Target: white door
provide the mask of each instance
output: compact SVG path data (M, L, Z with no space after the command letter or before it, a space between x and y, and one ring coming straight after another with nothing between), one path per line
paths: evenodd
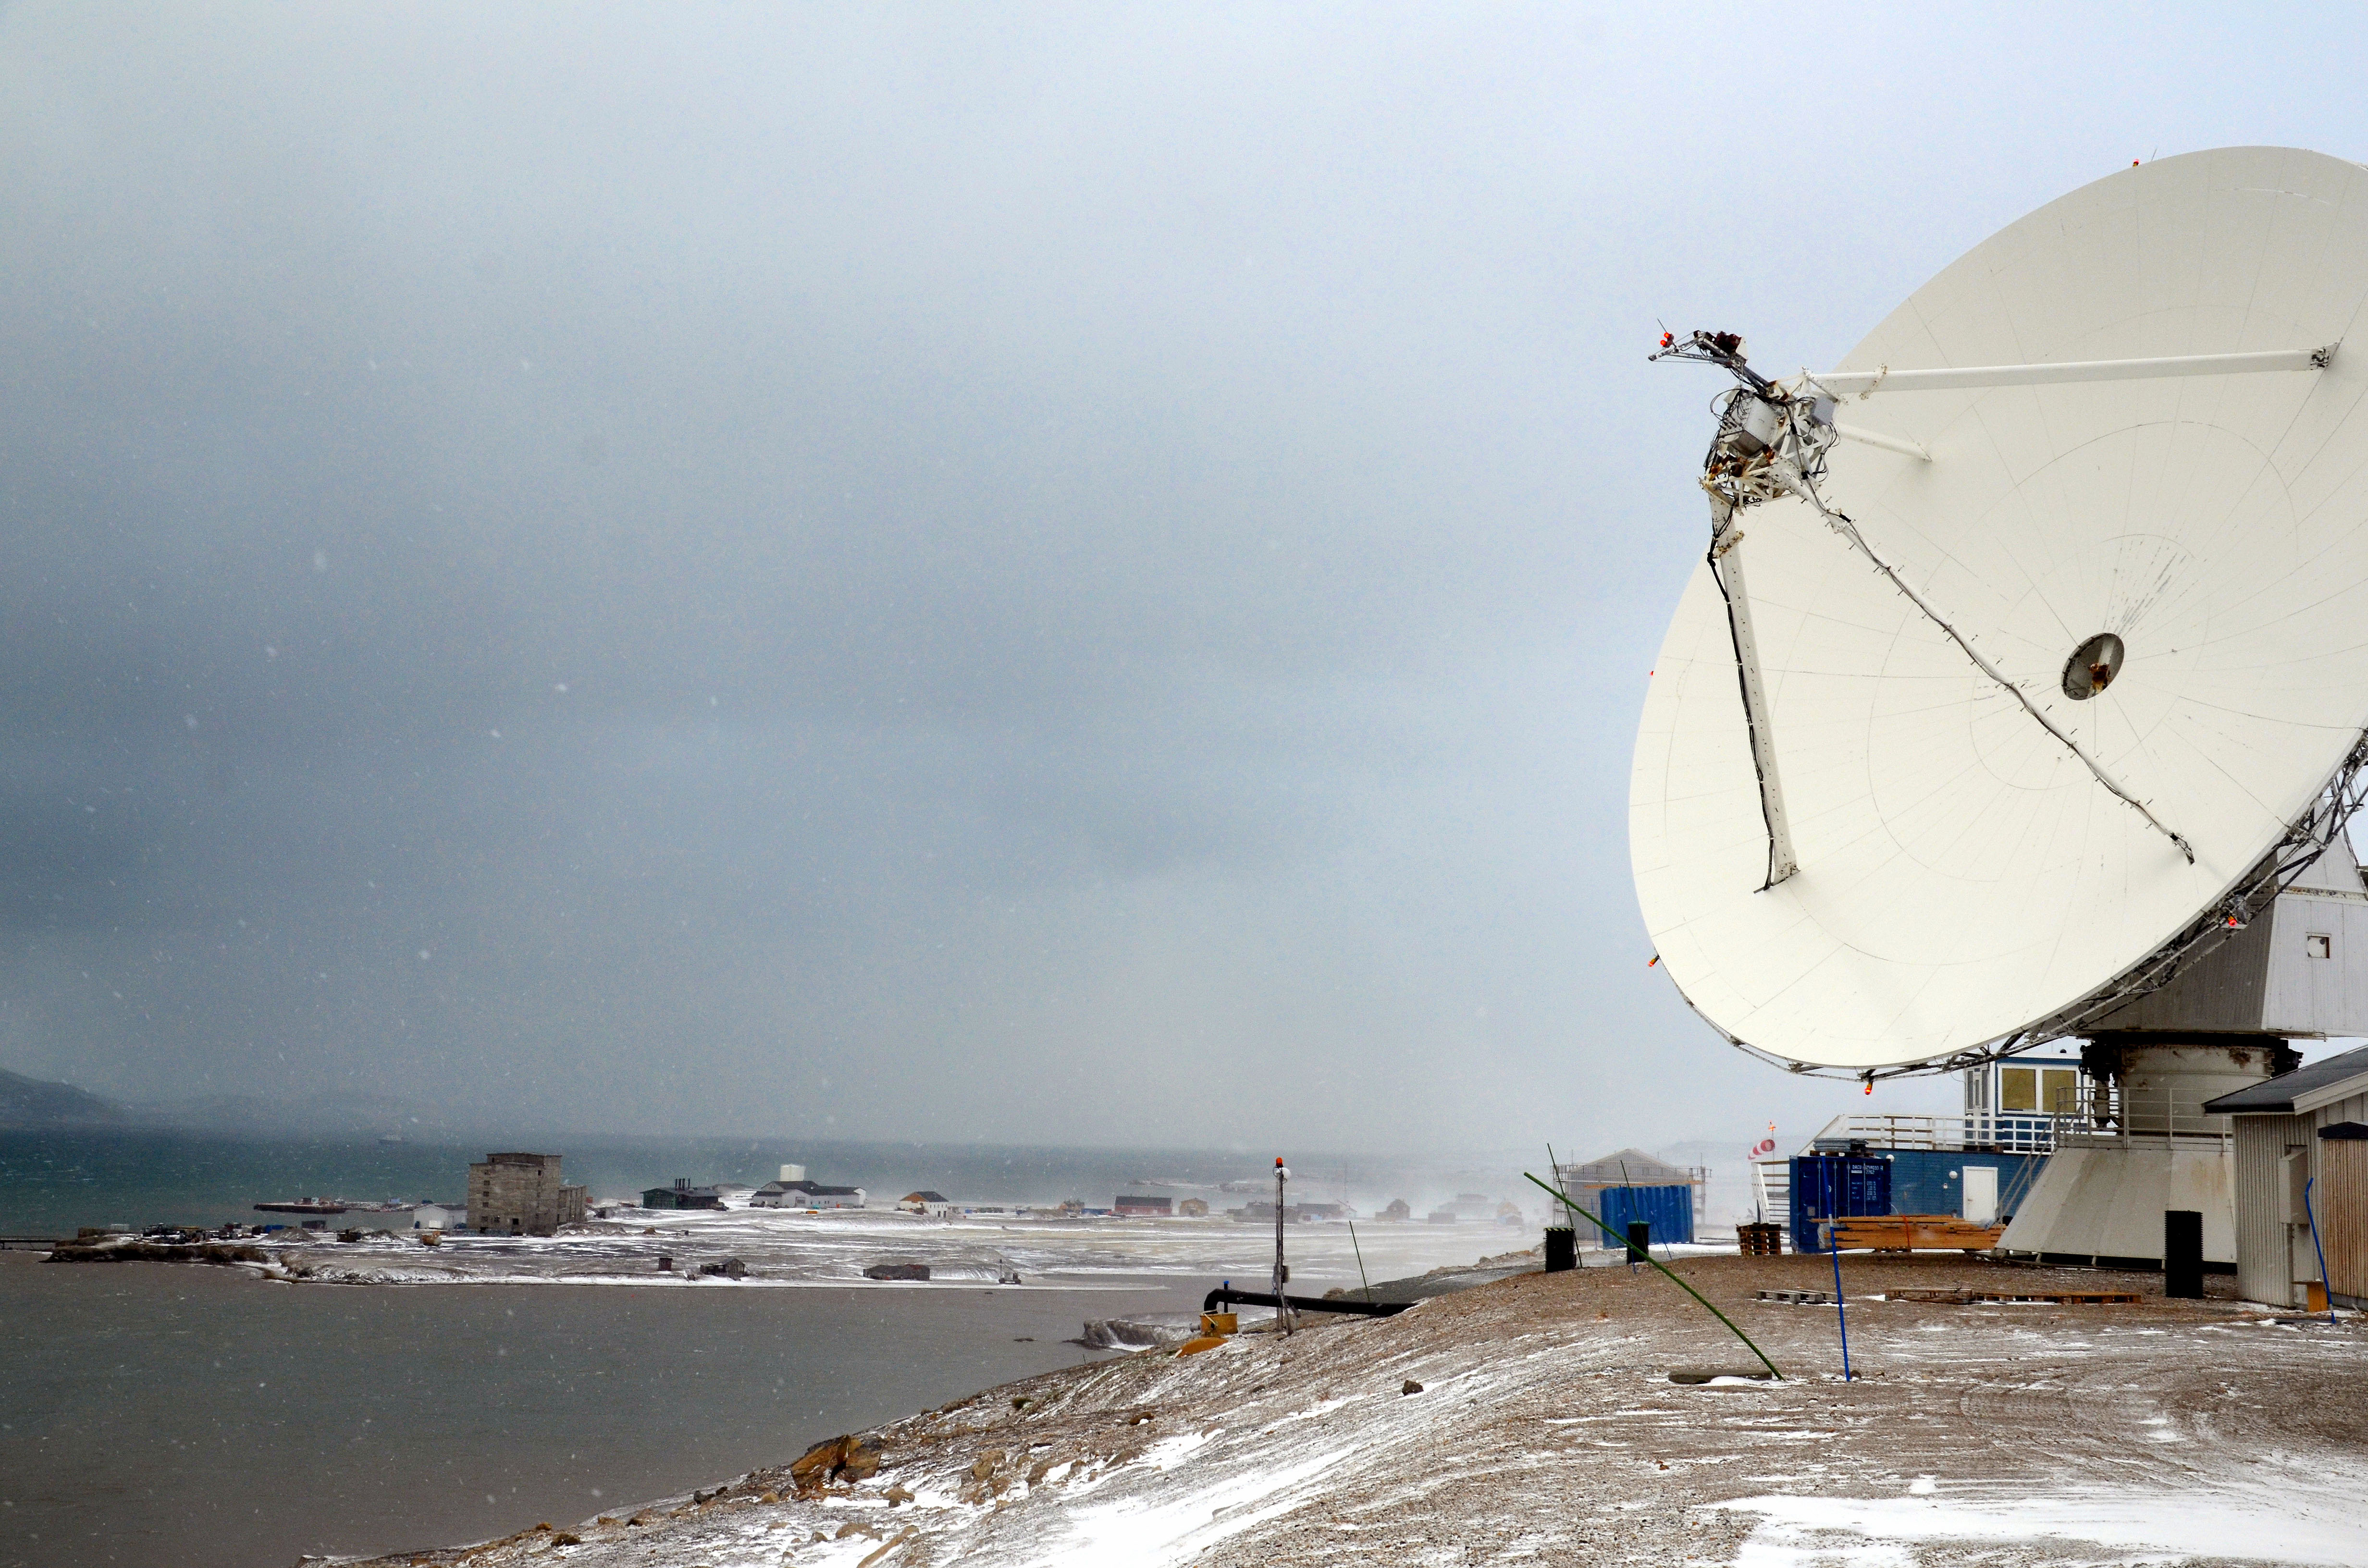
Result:
M1988 1226L1996 1221L1998 1210L1998 1170L1994 1167L1975 1167L1968 1165L1962 1171L1962 1216L1968 1222Z

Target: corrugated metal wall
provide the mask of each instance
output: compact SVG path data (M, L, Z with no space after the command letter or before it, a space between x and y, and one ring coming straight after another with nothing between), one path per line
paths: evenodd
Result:
M1651 1239L1656 1243L1691 1244L1693 1240L1693 1200L1691 1185L1608 1187L1600 1190L1599 1212L1604 1223L1624 1235L1628 1222L1646 1220L1651 1225Z
M1901 1214L1961 1214L1963 1210L1963 1169L1969 1165L1997 1169L1999 1214L2010 1214L2030 1186L2045 1156L1935 1150L1882 1150L1871 1152L1891 1162L1890 1212Z
M1788 1228L1796 1252L1824 1251L1816 1221L1826 1218L1891 1214L1891 1161L1876 1155L1824 1154L1794 1156L1791 1162L1791 1215Z
M2321 1243L2326 1252L2327 1283L2330 1292L2356 1299L2368 1298L2368 1140L2318 1140L2319 1179L2313 1196Z
M2329 1170L2327 1142L2315 1137L2318 1127L2347 1121L2368 1121L2368 1095L2352 1096L2300 1116L2250 1115L2234 1118L2236 1236L2239 1290L2244 1298L2275 1305L2302 1305L2305 1297L2298 1282L2320 1278L2317 1252L2304 1213L2286 1214L2284 1156L2290 1152L2305 1153L2315 1185L2311 1196L2337 1293L2352 1295L2340 1282L2351 1270L2368 1287L2368 1172L2360 1176L2359 1224L2347 1221L2340 1238L2335 1233L2328 1209L2345 1203L2333 1190L2345 1173Z
M2089 1027L2100 1029L2220 1029L2304 1036L2354 1037L2368 1031L2368 906L2354 897L2299 891L2280 895L2269 914L2229 936L2164 986L2102 1016ZM2328 937L2328 956L2314 958L2305 939L2315 933Z
M2235 1223L2238 1289L2243 1298L2272 1305L2298 1305L2299 1298L2294 1288L2294 1256L2282 1186L2285 1153L2312 1142L2313 1118L2300 1116L2248 1115L2235 1117Z
M2368 1173L2362 1173L2348 1152L2363 1146L2317 1139L2316 1128L2343 1122L2368 1122L2368 1094L2350 1097L2318 1108L2310 1118L2312 1169L2317 1184L2312 1195L2317 1209L2330 1291L2354 1301L2368 1299L2368 1220L2352 1216L2368 1216ZM2314 1278L2318 1273L2315 1248L2305 1258L2298 1258L2296 1272ZM2305 1231L2297 1248L2311 1246ZM2331 1151L2345 1150L2330 1159Z

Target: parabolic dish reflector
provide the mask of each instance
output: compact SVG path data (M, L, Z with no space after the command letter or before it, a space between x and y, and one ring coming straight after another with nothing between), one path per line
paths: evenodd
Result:
M1834 443L1817 492L1899 575L1892 582L1804 498L1785 494L1737 513L1767 714L1797 871L1771 881L1771 840L1725 600L1708 560L1688 583L1655 667L1632 773L1631 844L1640 905L1663 964L1694 1008L1733 1040L1797 1062L1857 1069L1930 1062L2016 1035L2125 977L2241 884L2318 800L2368 722L2368 169L2306 151L2244 149L2196 153L2125 170L2056 200L1987 240L1917 291L1849 355L1832 380L1837 421L1892 444ZM1929 390L1904 371L2312 350L2349 342L2320 368L2291 373L2188 373Z

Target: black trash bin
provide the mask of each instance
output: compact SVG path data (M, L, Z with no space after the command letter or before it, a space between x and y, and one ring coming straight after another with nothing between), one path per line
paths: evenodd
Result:
M1626 1226L1627 1246L1627 1261L1632 1265L1648 1261L1651 1225L1649 1221L1634 1221Z
M1549 1273L1574 1269L1577 1267L1576 1231L1570 1226L1550 1226L1544 1230L1544 1271Z
M2202 1213L2194 1210L2165 1210L2164 1292L2168 1299L2203 1300Z

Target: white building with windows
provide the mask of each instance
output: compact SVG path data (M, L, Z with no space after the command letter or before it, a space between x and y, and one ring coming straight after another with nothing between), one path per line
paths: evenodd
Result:
M867 1197L864 1188L821 1184L807 1177L803 1165L782 1165L780 1178L757 1189L748 1199L750 1207L803 1210L862 1209Z

